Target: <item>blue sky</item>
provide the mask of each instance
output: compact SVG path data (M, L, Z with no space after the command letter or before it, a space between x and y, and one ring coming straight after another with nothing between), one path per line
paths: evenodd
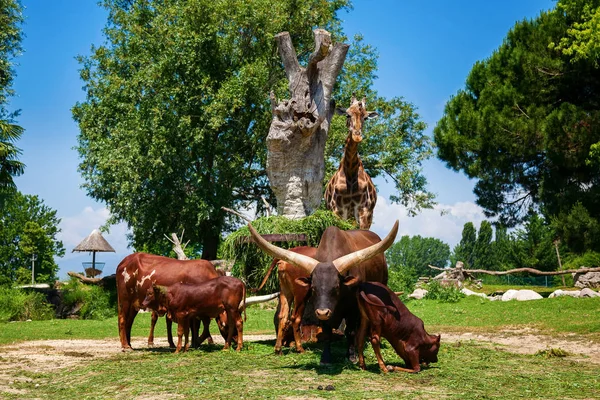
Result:
M23 151L21 159L27 166L24 175L15 180L22 193L39 195L47 205L55 209L62 220L60 237L67 251L65 257L57 260L60 267L59 277L64 278L67 271L81 271L81 261L91 261L91 255L70 252L82 239L105 222L109 215L105 206L88 197L80 185L84 182L77 171L79 160L75 147L78 128L71 116L71 107L85 98L78 72L77 55L89 55L92 44L100 45L103 41L102 30L106 22L106 13L92 0L22 0L26 21L23 27L25 38L23 42L24 54L18 58L17 76L14 83L17 96L12 99L9 110L22 109L17 123L25 128L25 133L17 144ZM375 88L385 97L401 96L415 105L430 134L442 114L446 101L462 87L473 63L491 55L517 20L537 17L540 11L555 7L555 0L506 0L502 1L464 0L433 0L426 2L391 0L378 1L354 0L354 10L341 14L348 37L360 32L367 43L376 47L379 53L379 70ZM430 190L437 194L438 206L413 218L407 217L404 208L388 202L391 186L377 179L379 195L372 230L385 235L396 219L401 219L400 235L418 235L436 237L453 246L459 241L463 223L470 221L478 225L484 218L472 192L473 184L464 175L448 170L442 162L434 159L425 163L424 170ZM121 259L131 252L125 239L126 227L120 223L103 236L116 248L116 253L99 254L98 259L106 262L105 273L112 273Z

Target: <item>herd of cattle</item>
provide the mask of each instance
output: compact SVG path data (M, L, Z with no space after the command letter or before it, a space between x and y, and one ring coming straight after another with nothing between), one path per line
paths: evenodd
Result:
M274 258L269 274L274 266L278 266L280 289L278 308L274 318L277 336L274 352L280 353L285 342L294 342L297 352L303 352L302 342L303 314L307 308L319 322L319 341L323 341L322 364L331 364L331 342L335 329L345 322L344 332L347 340L347 357L353 362L357 361L356 349L360 368L366 369L363 355L365 339L369 337L382 372L397 371L419 372L422 364L436 363L441 337L427 334L421 319L413 315L387 286L388 274L384 253L396 237L398 226L397 221L389 234L382 240L373 232L366 230L343 231L335 227L326 228L317 248L307 247L284 249L267 242L249 225L252 238L261 249ZM171 321L178 323L176 352L186 351L190 345L189 334L191 329L193 345L198 345L205 340L212 342L209 330L210 320L215 318L228 350L232 341L237 342L236 350L241 351L243 344L243 326L246 304L246 287L238 278L222 276L208 260L178 260L142 253L135 253L124 258L117 268L118 320L120 341L123 350L131 350L131 330L134 319L140 309L152 310L153 314L148 344L152 346L154 327L158 316L166 316L170 347L175 347L171 334ZM381 356L380 347L381 336L386 338L408 368L386 366ZM204 325L202 334L198 337L200 322ZM293 338L285 339L291 329Z

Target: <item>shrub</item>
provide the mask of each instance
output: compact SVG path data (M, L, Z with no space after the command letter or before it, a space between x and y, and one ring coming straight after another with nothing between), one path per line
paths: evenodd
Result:
M111 293L98 286L92 286L83 284L76 279L73 278L63 286L63 301L66 307L74 308L80 304L79 316L83 319L105 319L116 315L116 308L114 303L111 299Z
M434 281L427 285L428 292L425 297L425 299L437 300L443 303L455 303L465 296L457 287L453 286L442 286L438 281Z
M52 319L55 314L51 305L47 303L44 295L36 292L26 292L22 290L5 287L0 287L0 321L3 322L11 321L42 320Z
M324 210L319 210L307 217L295 220L280 216L261 217L251 223L259 234L306 234L307 243L291 242L276 243L279 247L288 248L305 245L314 247L318 246L321 237L326 228L330 226L336 226L342 230L355 229L356 227L349 222L342 220L330 211ZM222 257L231 260L236 260L232 272L234 276L244 278L248 283L248 287L257 287L265 275L273 259L252 242L246 240L250 235L248 227L244 226L228 236L223 243L222 250ZM273 271L263 291L271 293L278 290L277 272Z
M397 268L392 268L388 269L388 287L394 291L397 292L401 291L405 293L399 297L404 301L408 300L408 295L410 295L414 291L417 278L415 270L411 268L401 266Z

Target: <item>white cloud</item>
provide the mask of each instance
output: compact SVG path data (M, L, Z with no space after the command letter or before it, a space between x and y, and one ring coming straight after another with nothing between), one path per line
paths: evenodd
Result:
M374 220L371 229L382 237L388 233L397 218L400 222L398 238L405 235L413 236L418 235L437 238L450 245L451 249L460 241L464 224L471 221L477 229L482 221L486 219L481 208L472 202L458 202L451 205L439 204L432 209L426 209L414 217L408 217L406 207L390 203L385 197L379 197L374 212Z
M59 226L62 231L57 235L58 239L62 241L66 251L64 259L76 257L77 253L71 253L73 248L77 245L94 230L105 224L110 216L110 213L107 208L94 209L88 206L83 209L79 214L71 216L63 216ZM110 227L110 233L103 233L103 237L110 243L117 253L129 253L126 236L128 230L125 223L120 223Z

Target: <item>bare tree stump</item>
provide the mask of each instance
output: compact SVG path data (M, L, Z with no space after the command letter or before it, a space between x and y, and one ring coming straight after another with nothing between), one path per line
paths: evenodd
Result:
M267 172L272 189L277 199L278 214L295 219L310 215L319 207L322 197L324 170L324 151L331 119L335 109L331 96L334 84L345 60L349 45L338 43L332 46L330 32L318 28L314 31L315 49L310 56L306 68L300 66L289 33L283 32L276 35L277 44L289 83L290 99L278 102L271 91L271 101L273 118L267 139L268 152L267 161Z

